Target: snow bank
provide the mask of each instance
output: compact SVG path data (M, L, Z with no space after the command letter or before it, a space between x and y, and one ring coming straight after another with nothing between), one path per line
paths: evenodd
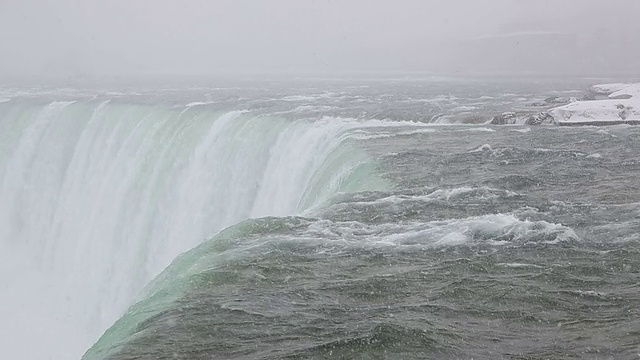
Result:
M618 83L614 83L612 84L604 84L594 85L591 87L591 91L597 94L609 95L610 94L614 92L619 91L630 85L631 84Z
M640 84L632 84L624 88L618 90L608 95L609 99L629 99L635 97L640 100Z
M640 124L640 83L636 84L606 84L596 85L591 88L592 92L599 94L608 95L608 99L603 100L585 101L579 101L555 108L549 110L549 114L554 118L555 122L561 125L577 125L581 124L590 125L602 125L628 123L636 123Z
M630 98L636 96L640 96L640 83L634 84L630 84L619 83L615 84L604 84L596 85L592 86L591 91L597 94L602 94L607 95L611 99L615 99Z

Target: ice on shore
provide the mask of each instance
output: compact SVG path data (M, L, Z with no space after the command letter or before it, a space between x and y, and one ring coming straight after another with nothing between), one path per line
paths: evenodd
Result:
M607 84L595 85L590 89L594 93L602 95L607 95L608 99L585 101L578 101L562 106L554 108L549 110L549 114L554 118L555 122L561 125L576 125L580 124L591 125L600 125L624 123L640 123L640 83L634 84Z
M594 93L607 95L609 99L631 98L635 96L640 96L640 83L634 84L630 84L619 83L615 84L604 84L596 85L592 86L591 91Z

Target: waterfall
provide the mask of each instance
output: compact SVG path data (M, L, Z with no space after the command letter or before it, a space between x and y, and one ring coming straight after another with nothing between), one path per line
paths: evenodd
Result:
M361 153L352 149L347 141L349 130L368 125L362 123L332 119L294 121L243 111L220 111L208 105L181 106L136 104L113 100L46 101L34 99L22 99L0 103L0 291L0 316L5 324L0 335L0 358L76 359L124 312L144 286L176 257L222 229L247 218L301 214L328 201L332 195L368 181L366 176L354 177L356 184L345 180L369 160Z

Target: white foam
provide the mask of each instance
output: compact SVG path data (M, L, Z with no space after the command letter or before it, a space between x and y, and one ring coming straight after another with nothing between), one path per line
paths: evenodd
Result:
M307 95L296 95L286 96L281 99L282 101L295 102L314 102L320 99L323 99L330 98L336 94L329 92L324 92L326 93Z
M416 99L412 98L404 100L402 100L402 102L411 103L432 103L449 102L454 103L456 102L454 101L459 99L455 96L449 95L440 95L433 98L420 98Z
M477 109L477 107L475 106L462 105L464 106L459 106L453 109L452 111L456 111L467 112L472 111Z
M301 114L313 112L327 112L340 109L338 107L332 106L327 106L325 105L323 106L305 105L301 105L292 109L284 111L273 113L276 114Z
M386 138L390 138L400 136L407 136L421 134L428 134L433 133L439 131L435 129L417 129L415 130L405 131L401 131L393 133L385 132L372 132L364 130L359 130L354 132L350 137L361 140L374 139Z
M493 149L490 144L484 144L480 146L479 147L469 151L469 153L478 153L488 151L493 151Z
M443 189L439 189L423 195L391 195L373 200L365 201L357 201L342 203L331 206L335 208L350 207L358 207L388 205L398 205L407 202L424 202L445 201L449 202L468 195L473 195L480 200L498 199L500 196L513 197L520 195L512 191L492 189L487 187L474 188L472 187L459 187L461 188Z
M486 200L487 199L494 199L498 198L503 194L508 197L519 196L517 193L506 190L499 190L493 189L486 187L475 188L469 187L460 187L462 188L443 189L439 189L426 196L430 199L443 199L447 201L451 201L452 199L465 196L470 194L481 195L477 198Z
M205 102L193 102L189 103L186 105L184 105L188 108L196 106L201 106L215 104L219 102L215 101L207 101Z
M600 292L593 290L563 290L566 292L585 297L591 297L602 298L607 297L607 293Z
M482 127L470 127L468 128L456 130L459 131L478 132L495 132L496 130L490 128Z
M425 224L418 224L395 230L393 234L383 236L375 241L378 245L392 245L406 247L442 247L459 246L465 244L484 244L492 246L505 246L510 245L519 246L542 239L551 238L540 242L546 244L554 244L565 241L581 239L570 229L561 225L541 221L533 222L526 220L520 220L513 215L503 214L496 214L460 219L430 222Z
M541 266L533 264L523 263L499 263L495 265L512 268L542 268Z

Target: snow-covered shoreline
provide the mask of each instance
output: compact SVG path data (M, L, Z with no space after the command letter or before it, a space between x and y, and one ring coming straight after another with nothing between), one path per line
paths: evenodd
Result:
M617 83L615 84L601 84L592 86L591 92L600 95L606 95L607 99L595 100L577 101L548 110L548 114L552 116L556 124L565 126L578 125L591 125L640 124L640 83L630 84Z

